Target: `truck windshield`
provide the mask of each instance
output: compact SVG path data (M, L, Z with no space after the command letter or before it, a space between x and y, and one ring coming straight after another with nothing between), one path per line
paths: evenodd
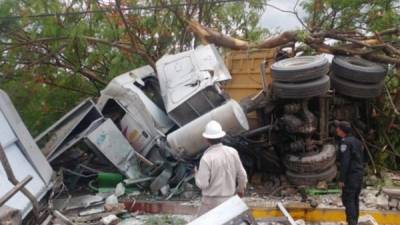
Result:
M153 77L148 77L143 79L144 83L144 86L135 81L134 85L138 87L144 92L146 96L152 100L159 108L165 112L165 109L162 98L160 93L160 89L159 84L157 78Z

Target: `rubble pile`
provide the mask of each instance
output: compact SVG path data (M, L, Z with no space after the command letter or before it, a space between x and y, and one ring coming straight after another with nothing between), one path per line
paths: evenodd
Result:
M374 85L385 77L386 70L380 70L374 75L376 83L366 84L375 88L373 93L351 88L360 86L358 77L346 82L345 75L358 69L345 64L353 58L335 57L332 66L333 75L329 75L330 63L322 56L297 57L279 61L271 65L272 82L267 84L265 61L261 65L263 88L254 96L242 96L240 101L233 100L224 89L225 84L232 81L232 76L215 47L208 45L174 55L166 55L156 62L156 72L149 66L144 66L115 77L102 92L98 100L86 99L33 140L21 121L13 123L7 107L12 103L1 104L0 125L7 127L7 132L0 139L6 153L4 158L9 158L18 180L26 179L25 183L14 182L8 177L3 177L22 190L24 185L34 195L28 198L19 193L5 205L22 210L22 215L12 214L17 220L26 219L29 212L33 211L37 220L63 224L100 224L104 225L123 224L134 224L140 220L138 213L157 213L158 208L147 201L184 200L187 206L171 206L171 210L178 208L193 214L200 194L194 183L194 169L207 145L201 134L206 124L212 120L218 121L227 133L224 143L237 149L251 181L251 185L245 199L249 206L273 207L282 202L301 202L312 207L342 207L337 186L330 183L337 175L336 155L337 147L332 124L334 119L350 121L360 137L373 133L369 115L371 98L379 95L382 87ZM400 209L400 194L397 188L386 187L381 190L367 188L361 193L362 208ZM254 127L249 125L248 116L256 112L259 123ZM46 202L47 217L38 212L39 202ZM1 217L7 217L11 212L0 210ZM168 224L171 218L161 218L162 224ZM26 177L24 171L33 171L31 177ZM14 165L21 161L20 170ZM333 76L333 89L329 86ZM172 224L181 223L172 219ZM8 194L1 189L0 194ZM154 219L153 224L161 223Z

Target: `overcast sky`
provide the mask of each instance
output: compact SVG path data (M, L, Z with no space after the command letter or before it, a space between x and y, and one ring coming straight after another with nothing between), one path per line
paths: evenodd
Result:
M301 27L301 25L297 19L295 15L288 13L282 12L278 10L271 7L267 6L265 11L260 21L260 26L267 28L273 32L275 30L281 31L286 30L290 30L295 29ZM292 11L295 4L297 0L268 0L267 3L273 5L281 9L286 10ZM297 10L301 18L304 16L304 12L299 4L305 0L300 0L298 5Z

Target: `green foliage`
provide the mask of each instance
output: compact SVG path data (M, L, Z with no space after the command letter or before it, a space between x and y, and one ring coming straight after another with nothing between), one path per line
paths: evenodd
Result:
M399 25L400 20L399 9L395 7L399 5L397 0L374 0L370 1L360 0L309 0L302 3L304 8L308 13L306 17L306 21L313 29L320 30L328 30L332 29L341 30L349 30L356 29L366 31L379 31Z
M39 77L37 80L33 80L27 77L18 76L11 80L0 80L0 87L9 94L14 104L25 123L30 130L33 136L37 135L75 106L77 102L78 102L89 96L79 92L52 87L41 82ZM88 94L95 93L92 86L80 81L82 78L78 76L70 77L61 77L56 79L58 84L68 86L75 86L77 90L87 90Z
M146 219L144 224L147 225L183 225L187 223L185 220L176 216L153 216Z
M307 31L303 30L302 30L297 33L297 37L300 42L304 42L309 35L309 33Z
M305 20L312 33L332 31L349 32L365 35L371 35L377 32L381 32L390 28L397 27L400 23L400 5L398 0L374 0L370 1L360 0L306 0L302 4L307 13ZM390 69L385 82L388 92L388 94L385 89L383 96L376 102L374 109L377 114L374 121L376 132L375 137L371 142L369 147L374 154L374 159L379 166L394 169L400 169L400 130L399 126L400 122L400 116L395 113L392 101L396 101L396 96L400 97L400 72L398 66L396 71L395 65L390 65ZM383 36L383 40L390 43L398 49L400 45L400 38L398 34ZM338 45L344 44L344 41L335 43Z
M43 130L84 98L95 95L115 76L148 63L143 57L137 53L140 48L154 61L167 52L176 52L193 47L193 34L185 30L187 26L177 18L176 13L186 16L198 18L205 24L244 39L257 40L266 31L256 27L263 8L261 0L253 0L248 3L208 4L192 4L188 0L186 6L170 10L162 7L159 1L141 1L131 0L121 1L121 8L140 6L160 6L160 8L145 10L128 10L122 12L130 27L125 27L122 18L116 10L115 1L80 0L66 1L28 0L23 1L7 0L0 0L0 16L22 16L22 18L0 18L0 88L8 92L29 128L34 135ZM69 13L103 10L107 12L31 17L31 15ZM182 1L162 1L167 5ZM122 44L125 48L117 47L115 43Z
M388 99L388 95L386 93L384 101L380 101L379 106L376 106L376 110L378 110L379 116L377 131L378 140L376 140L376 144L381 147L375 154L378 164L385 167L392 169L399 170L400 154L400 131L399 127L397 127L400 122L400 116L395 114L393 111L393 106L391 102L394 99ZM385 80L385 84L389 92L394 93L398 92L400 89L400 80L397 76L398 71L395 68L391 68Z

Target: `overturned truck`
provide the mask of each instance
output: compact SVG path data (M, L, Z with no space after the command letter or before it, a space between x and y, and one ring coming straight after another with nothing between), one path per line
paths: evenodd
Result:
M102 92L96 103L88 98L35 139L55 170L60 169L81 179L92 179L96 171L113 171L117 168L127 179L123 182L149 188L152 192L171 196L193 177L192 171L207 146L200 134L210 120L219 121L228 134L224 140L225 144L233 146L237 149L250 176L257 172L285 174L290 182L297 185L313 185L319 182L332 180L337 175L335 137L332 122L336 119L351 121L354 128L359 135L369 134L374 127L370 117L372 100L381 94L386 69L380 65L354 57L335 56L331 65L324 56L310 56L285 59L274 62L275 58L251 64L261 72L257 76L260 86L255 94L248 96L235 94L237 101L229 96L230 88L235 81L226 65L213 45L197 47L193 50L173 55L165 55L156 63L157 73L149 65L128 72L114 78ZM74 185L78 182L75 178L67 181ZM255 114L257 123L248 122L254 119ZM372 79L365 79L366 75Z

